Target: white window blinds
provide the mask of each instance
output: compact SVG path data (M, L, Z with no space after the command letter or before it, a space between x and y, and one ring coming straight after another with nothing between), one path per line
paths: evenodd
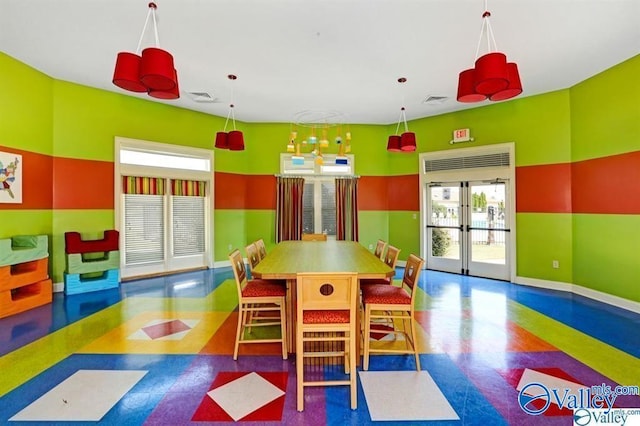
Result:
M172 200L173 234L173 256L184 256L188 255L201 254L205 252L205 197L195 196L181 196L173 195Z
M140 195L126 194L124 198L125 210L125 264L130 265L164 261L164 195Z

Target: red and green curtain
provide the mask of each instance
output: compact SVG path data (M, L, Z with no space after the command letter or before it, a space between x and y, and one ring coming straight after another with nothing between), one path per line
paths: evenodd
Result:
M124 194L133 195L164 195L166 190L165 185L165 178L148 177L126 176L122 176L122 190Z
M357 201L358 181L358 177L336 178L336 240L358 241L358 205Z
M276 206L276 242L288 240L300 240L302 235L303 225L303 200L304 178L298 177L277 177L277 183Z
M204 197L206 194L206 182L202 181L187 180L173 179L170 184L171 186L171 194L178 196L195 196Z

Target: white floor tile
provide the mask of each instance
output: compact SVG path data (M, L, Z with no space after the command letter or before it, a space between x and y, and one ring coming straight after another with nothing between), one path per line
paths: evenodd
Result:
M98 421L147 373L146 371L126 370L79 370L11 418L10 421Z
M208 394L235 422L284 394L282 390L266 380L256 373L252 372L220 387L213 389Z
M370 414L373 421L450 420L458 420L458 416L427 371L361 371L359 374Z

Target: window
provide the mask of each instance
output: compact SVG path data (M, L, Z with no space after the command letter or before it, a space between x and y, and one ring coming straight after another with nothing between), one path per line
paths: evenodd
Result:
M125 251L125 264L131 265L155 262L162 262L164 258L164 195L139 195L124 195L125 227L125 236L126 240Z
M330 236L336 236L336 216L335 193L335 179L330 180L314 178L305 179L305 185L303 197L303 233L324 233Z
M305 178L305 184L303 198L303 233L325 233L329 236L336 236L336 230L335 176L349 176L353 174L354 166L354 160L353 155L340 156L333 154L324 154L322 164L318 164L310 153L299 156L288 154L281 154L281 171L282 175L301 176Z
M121 232L121 275L127 277L213 266L210 200L210 193L213 182L211 171L213 158L211 150L207 150L120 138L116 138L116 228Z
M173 240L173 256L183 256L201 254L205 252L205 248L204 197L186 196L176 196L172 196Z

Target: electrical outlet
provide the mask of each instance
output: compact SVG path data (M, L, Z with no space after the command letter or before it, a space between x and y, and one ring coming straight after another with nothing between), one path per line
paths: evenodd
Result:
M228 246L228 250L231 251L233 247L232 244L229 244Z
M553 260L552 262L552 266L554 269L558 269L559 267L559 261L557 260Z
M373 244L369 244L369 250L373 250Z

